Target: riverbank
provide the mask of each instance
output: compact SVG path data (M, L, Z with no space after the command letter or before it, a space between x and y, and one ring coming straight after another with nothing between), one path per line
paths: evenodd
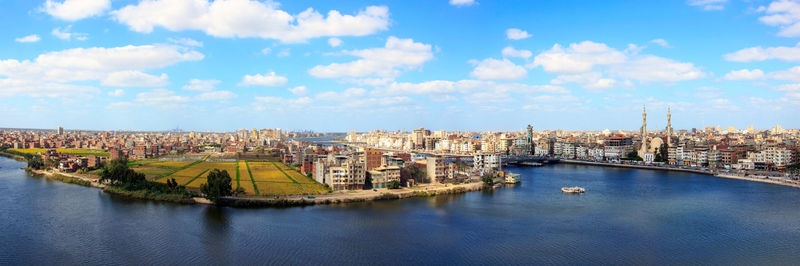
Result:
M17 160L18 161L28 161L23 156L12 153L11 153L4 151L0 151L0 156L2 156Z
M233 207L293 207L315 205L348 203L423 197L451 194L457 194L484 189L483 183L477 182L456 185L448 184L428 184L417 186L412 188L368 190L344 191L315 195L311 199L306 196L289 196L274 198L268 198L256 196L248 197L227 197L223 199L223 205ZM98 179L71 173L65 173L42 170L28 169L33 173L43 175L54 180L91 187L100 188L105 192L118 196L136 199L162 201L183 204L214 204L204 198L199 197L187 198L172 194L157 194L142 190L132 191L100 183Z
M453 185L451 184L437 184L423 185L410 188L393 189L363 190L335 192L328 194L315 195L313 199L306 196L293 196L273 199L256 197L229 197L224 200L225 206L242 207L287 207L347 203L401 199L417 197L426 197L439 195L458 194L474 191L484 190L483 182L470 183Z
M667 167L652 166L640 165L634 165L611 163L586 161L565 159L560 159L560 162L574 164L590 165L599 166L613 167L628 168L642 169L655 170L674 171L695 173L700 174L710 175L714 175L713 172L694 169L673 168Z
M693 169L689 169L665 167L654 166L634 165L618 164L614 163L592 162L576 160L561 159L560 162L572 164L591 165L595 166L614 167L626 168L645 169L652 170L673 171L686 172L700 174L709 175L721 178L735 179L747 181L766 183L800 188L800 182L785 179L776 177L768 178L765 176L745 176L727 173L715 173L708 171Z

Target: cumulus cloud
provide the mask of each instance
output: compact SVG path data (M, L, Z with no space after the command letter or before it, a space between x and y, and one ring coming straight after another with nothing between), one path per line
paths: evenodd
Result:
M296 15L292 15L280 9L278 4L270 1L264 2L249 0L219 0L211 2L207 0L147 0L134 5L129 5L112 12L115 19L137 32L150 33L154 27L162 27L171 31L194 30L202 31L211 36L226 38L253 38L276 39L286 43L304 42L311 38L330 36L364 36L389 28L389 9L384 6L369 6L353 15L344 15L333 9L325 16L310 8Z
M506 30L506 35L508 39L514 40L518 40L525 39L533 36L526 31L519 29L514 28L510 28Z
M124 95L124 90L120 89L117 89L113 91L109 91L108 94L109 96L118 97Z
M724 9L724 5L729 0L688 0L687 3L688 5L693 6L701 7L702 9L707 11L722 10Z
M194 98L199 101L225 101L233 99L234 99L238 96L234 93L229 91L225 91L224 90L220 91L212 91L204 92L199 95L198 95Z
M477 3L473 0L449 0L449 4L455 6L470 6L475 4Z
M222 82L221 81L213 79L209 80L191 79L187 85L183 86L184 91L185 90L202 91L210 91L215 89L216 85L220 84Z
M70 25L63 28L56 28L51 31L51 34L56 37L63 40L70 40L73 38L80 41L83 41L88 39L88 34L84 33L79 33L71 32L71 25Z
M758 19L763 23L772 26L780 27L780 29L777 35L784 37L796 37L800 36L800 2L787 0L782 0L778 1L773 1L769 6L765 7L763 6L758 9L759 12L763 12L766 14Z
M296 87L287 89L292 93L292 94L300 96L307 95L308 93L308 89L305 87L307 86L298 86Z
M129 70L143 70L161 68L185 61L195 61L203 59L204 55L195 51L176 46L162 45L148 45L136 46L128 45L128 46L108 48L99 47L85 48L76 48L42 54L32 61L28 60L19 61L14 59L0 60L0 76L57 81L61 82L87 80L98 80L113 72Z
M31 34L33 35L23 36L25 37L15 38L15 42L26 43L38 42L40 39L40 37L36 34Z
M650 43L653 43L658 45L662 47L668 48L671 47L669 43L665 40L660 38L659 39L655 39L650 41Z
M341 45L342 44L342 40L338 38L329 38L328 40L328 44L332 47L337 47Z
M597 92L614 87L617 83L617 81L613 79L609 78L604 78L601 73L597 72L587 72L585 73L562 75L557 76L555 79L551 80L551 84L558 85L563 85L569 83L576 83L583 87L591 90Z
M769 76L774 79L781 80L785 80L797 82L800 82L800 66L796 66L791 68L787 70L772 72Z
M560 79L555 80L556 83L571 82L577 82L591 88L605 88L613 86L615 82L610 79L587 73L596 72L612 77L617 77L628 80L635 80L645 82L673 82L698 79L704 77L705 73L691 63L682 63L671 59L645 54L638 54L639 49L628 48L624 52L610 47L605 44L588 41L579 43L572 43L566 48L556 43L552 48L541 53L534 57L534 62L525 66L530 68L541 67L547 72L563 75Z
M136 102L148 105L157 105L161 106L165 105L172 104L184 103L190 101L190 97L178 95L174 92L170 90L159 88L161 89L154 89L149 91L138 93L135 99Z
M203 47L203 43L199 41L189 38L168 38L168 41L172 43L184 46L199 47Z
M5 78L0 78L0 97L19 96L39 97L60 98L64 99L69 98L90 98L100 92L100 89L90 86L64 84L32 79L28 80L23 79Z
M64 20L73 21L102 14L111 7L111 0L66 0L62 2L47 0L42 7L42 10L52 16Z
M765 76L763 71L759 69L747 70L749 69L743 69L739 70L734 70L726 74L723 78L726 80L756 80L763 79Z
M239 84L239 86L281 86L285 85L288 81L286 77L276 75L276 72L270 72L264 75L260 74L250 75L245 75L242 80Z
M318 65L308 70L309 74L315 77L322 78L359 77L367 77L371 76L384 77L395 77L405 70L416 69L420 67L426 62L433 58L433 54L431 49L431 45L417 42L415 42L411 39L401 39L393 36L388 38L384 47L359 50L348 50L342 51L343 54L361 57L358 60L345 63L335 63L328 65Z
M506 46L502 51L502 55L505 57L514 57L526 59L530 58L533 55L531 51L522 49L518 50L510 46Z
M166 86L168 83L168 76L163 73L159 76L152 75L138 71L126 70L128 71L121 71L110 73L106 78L102 80L101 84L105 86L128 87L155 87Z
M796 47L777 46L779 47L770 47L764 48L760 46L747 48L731 53L724 55L724 59L728 61L741 62L763 61L772 59L776 59L786 61L800 61L800 42Z
M435 80L416 83L396 82L377 88L371 92L374 95L384 96L389 95L409 95L414 94L437 95L442 95L458 93L459 94L468 94L480 92L490 92L505 93L509 92L526 94L543 92L554 93L566 93L569 91L562 87L551 85L532 85L517 83L499 83L494 81L480 80L463 80L457 81Z
M521 66L515 64L507 59L498 60L491 58L487 58L477 63L474 69L470 74L473 77L484 80L515 80L525 78L527 71Z
M115 86L153 86L166 84L166 75L153 76L140 72L145 70L161 68L176 64L180 62L202 60L203 54L177 46L161 45L153 45L133 46L129 46L106 48L102 47L82 48L77 48L51 52L41 54L32 60L18 60L14 59L0 60L0 77L6 77L3 84L0 88L1 94L10 95L27 95L37 97L59 97L63 96L70 99L89 98L100 91L90 86L82 86L63 83L78 81L101 81L104 85Z

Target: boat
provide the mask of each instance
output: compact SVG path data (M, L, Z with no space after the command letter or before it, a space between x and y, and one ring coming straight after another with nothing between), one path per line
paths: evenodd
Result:
M561 190L564 193L570 193L574 194L585 193L585 189L580 187L562 187Z
M504 183L509 184L516 184L521 182L520 174L511 173L507 173L506 175L505 173Z

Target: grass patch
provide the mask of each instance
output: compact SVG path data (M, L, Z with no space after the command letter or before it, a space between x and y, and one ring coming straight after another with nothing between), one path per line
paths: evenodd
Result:
M58 174L55 174L49 178L60 181L65 183L81 185L82 186L90 187L91 186L91 182L76 178L66 176Z
M255 181L251 170L247 161L245 161L245 164L247 168L248 172L249 176L250 174L252 185L253 183L253 189L256 195L260 194L258 188L258 187Z
M127 190L121 187L117 186L108 186L104 188L105 192L119 196L137 199L152 200L187 204L191 204L195 203L191 196L185 194L169 193L165 193L149 191L145 189L139 190Z

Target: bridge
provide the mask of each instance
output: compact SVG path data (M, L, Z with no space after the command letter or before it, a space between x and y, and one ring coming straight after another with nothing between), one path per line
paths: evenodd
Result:
M539 166L550 163L555 163L559 161L559 159L550 157L543 156L525 155L510 155L502 158L503 164L518 165L523 166Z

